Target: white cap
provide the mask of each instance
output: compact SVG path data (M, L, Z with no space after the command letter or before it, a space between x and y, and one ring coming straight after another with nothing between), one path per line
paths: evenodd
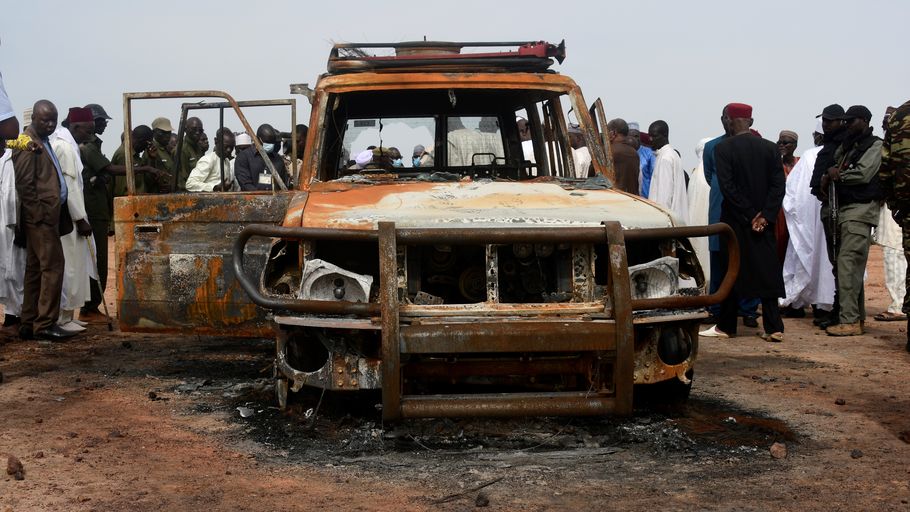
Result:
M238 146L248 145L252 145L252 140L249 134L245 132L235 133L235 144Z
M822 119L818 117L816 124L815 132L820 134L824 134Z
M372 162L373 156L373 150L364 150L356 155L355 160L356 164L360 167L363 167L367 165Z

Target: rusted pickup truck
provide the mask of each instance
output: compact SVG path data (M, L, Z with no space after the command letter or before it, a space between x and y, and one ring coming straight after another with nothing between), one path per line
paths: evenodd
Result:
M634 385L647 386L673 400L687 397L698 350L697 328L707 305L719 302L732 286L738 267L737 245L727 225L681 226L667 209L612 188L613 169L601 100L589 107L574 81L549 69L564 58L564 46L539 42L483 43L338 44L331 51L328 68L313 88L299 87L313 105L306 147L293 189L268 193L135 196L118 199L116 210L121 329L262 335L267 329L277 337L275 371L278 402L284 407L291 392L310 385L333 391L381 389L383 417L630 414ZM730 270L717 294L707 294L705 279L688 238L720 234L732 254ZM590 156L590 166L575 165L580 154L570 146L570 130L580 134Z

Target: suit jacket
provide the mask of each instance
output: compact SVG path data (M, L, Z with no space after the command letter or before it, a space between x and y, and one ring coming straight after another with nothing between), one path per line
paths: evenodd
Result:
M51 157L42 144L40 153L17 150L13 152L12 157L14 164L16 180L16 187L20 208L20 225L31 224L42 224L58 226L64 234L72 230L72 223L70 219L68 229L65 221L61 218L62 212L60 197L60 184L57 170ZM40 139L29 126L24 132L40 145ZM69 219L68 211L65 216Z

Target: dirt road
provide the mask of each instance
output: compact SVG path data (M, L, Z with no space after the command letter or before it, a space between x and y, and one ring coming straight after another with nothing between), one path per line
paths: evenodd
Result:
M87 335L61 345L6 339L0 350L0 454L17 456L24 466L23 480L0 473L0 511L293 510L469 510L485 505L491 510L910 510L910 354L904 351L906 325L871 320L887 303L881 275L881 252L876 249L869 267L867 336L833 339L813 328L810 320L787 320L787 341L771 345L745 331L734 340L701 339L700 359L690 404L679 410L639 409L631 419L430 420L383 426L373 406L380 398L368 395L355 401L343 396L307 394L287 414L276 411L270 385L271 341L216 338L184 338L108 333L104 325L93 325ZM786 458L772 458L768 448L777 441L786 445Z

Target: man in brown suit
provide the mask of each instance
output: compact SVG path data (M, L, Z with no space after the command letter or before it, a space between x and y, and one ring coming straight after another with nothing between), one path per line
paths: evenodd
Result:
M618 118L607 122L607 128L614 165L616 180L616 188L631 194L638 195L639 188L640 159L637 151L627 143L629 132L629 125L622 119Z
M36 337L43 339L57 340L74 335L56 325L59 313L64 270L64 258L60 237L72 230L72 222L62 205L66 203L67 190L59 164L47 138L56 130L58 115L56 107L48 100L39 100L33 107L32 121L25 131L40 148L35 151L15 151L12 156L15 168L16 186L20 207L20 223L25 239L27 255L20 332L20 337L27 340Z

